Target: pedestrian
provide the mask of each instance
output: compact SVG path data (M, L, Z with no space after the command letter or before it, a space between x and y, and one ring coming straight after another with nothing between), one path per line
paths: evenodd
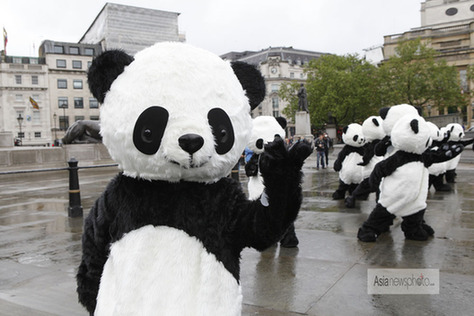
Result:
M326 166L325 163L325 151L326 145L324 139L324 135L322 134L321 133L317 139L316 138L315 145L317 157L317 170L319 170L319 168L320 162L322 167L324 170Z
M328 135L327 133L324 134L325 150L325 158L326 166L329 166L328 158L329 154L329 150L332 146L332 140Z

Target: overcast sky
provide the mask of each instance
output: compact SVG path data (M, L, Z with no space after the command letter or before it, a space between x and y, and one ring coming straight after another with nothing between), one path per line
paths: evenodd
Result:
M299 49L338 54L358 53L363 56L364 49L383 44L383 36L402 33L420 25L420 16L421 0L286 0L141 0L111 0L109 2L181 13L178 19L180 33L186 33L187 43L209 50L219 55L232 51L259 50L274 46L290 46ZM26 56L37 56L37 50L43 40L78 42L107 1L97 0L3 0L0 9L0 25L6 29L8 34L7 55ZM3 49L3 39L0 47Z

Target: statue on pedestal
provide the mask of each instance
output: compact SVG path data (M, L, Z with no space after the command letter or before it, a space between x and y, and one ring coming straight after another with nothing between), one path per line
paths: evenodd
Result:
M309 113L306 90L304 86L304 84L301 84L300 88L297 95L298 95L299 100L298 101L298 111L304 111L308 113Z

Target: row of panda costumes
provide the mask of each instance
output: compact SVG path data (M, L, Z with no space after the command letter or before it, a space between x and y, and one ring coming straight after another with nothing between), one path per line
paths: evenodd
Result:
M343 133L343 140L349 139L338 157L342 165L340 169L340 186L332 197L342 199L344 195L337 195L342 185L352 185L353 189L345 200L346 205L353 207L356 199L364 199L372 192L376 192L377 205L357 233L360 241L374 242L380 234L389 230L395 217L399 215L403 219L401 227L407 239L418 240L425 240L434 234L434 230L424 222L424 216L429 185L429 173L428 168L434 164L446 162L458 157L464 146L460 143L441 144L436 147L432 147L432 128L420 115L418 109L410 105L403 104L380 110L380 117L370 117L365 121L367 137L363 133L361 125L351 123ZM349 172L358 173L360 181L356 183L343 183L345 178L341 178L341 172L345 167ZM344 148L347 146L354 147L354 140L364 138L356 148L365 147L365 151ZM350 165L345 165L345 161L349 155L342 153L349 151L352 159ZM335 169L340 166L335 163Z
M249 201L238 182L228 176L249 142L252 125L251 112L265 97L265 85L262 75L255 67L241 62L230 63L207 51L182 43L158 43L137 53L134 58L119 50L106 51L94 59L88 73L89 89L101 104L100 125L103 142L121 170L97 200L85 220L82 241L82 259L76 276L79 300L92 315L230 315L237 316L241 314L242 294L240 284L240 253L247 246L261 251L277 243L296 218L302 201L302 166L312 150L311 144L302 141L288 149L280 136L267 144L259 160L259 171L266 186L260 198Z

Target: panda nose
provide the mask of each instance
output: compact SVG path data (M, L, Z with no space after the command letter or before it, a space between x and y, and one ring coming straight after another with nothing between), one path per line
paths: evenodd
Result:
M187 152L191 155L197 151L202 147L204 143L204 139L200 136L196 134L186 134L178 138L179 145L183 150Z

